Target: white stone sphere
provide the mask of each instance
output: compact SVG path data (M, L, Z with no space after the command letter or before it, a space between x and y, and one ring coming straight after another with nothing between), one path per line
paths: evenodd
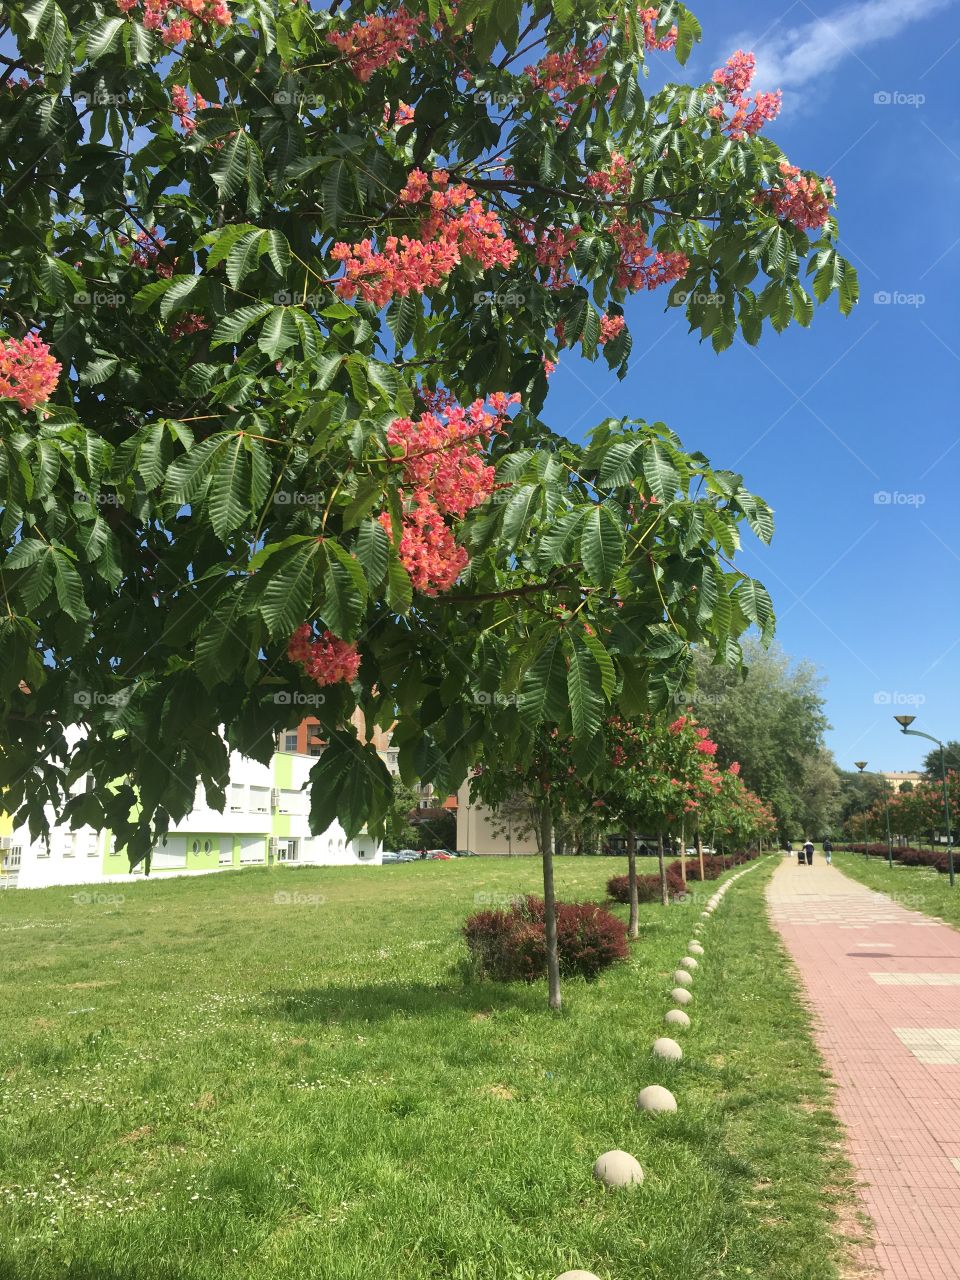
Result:
M673 976L675 981L678 985L686 987L692 985L693 980L690 974L684 969L677 969Z
M652 1048L654 1056L665 1061L678 1062L683 1058L683 1052L681 1046L674 1040L668 1037L661 1037L654 1041Z
M636 1105L639 1110L654 1112L675 1112L677 1108L676 1099L670 1091L660 1085L652 1085L644 1088L636 1098Z
M689 943L688 948L690 953L695 956L702 956L704 953L704 948L700 942L694 939Z
M594 1162L593 1173L595 1178L609 1188L617 1188L641 1184L644 1178L644 1173L638 1161L630 1154L622 1150L614 1149L603 1154Z
M684 969L692 971L697 969L699 966L697 960L691 956L687 955L680 962L680 967Z
M593 1273L588 1272L580 1269L566 1271L557 1277L556 1280L598 1280L598 1277Z
M671 1009L665 1014L664 1022L668 1025L686 1029L690 1027L691 1023L689 1016L682 1009Z
M691 992L682 987L676 987L670 992L673 1002L680 1005L686 1005L692 1002L693 997Z

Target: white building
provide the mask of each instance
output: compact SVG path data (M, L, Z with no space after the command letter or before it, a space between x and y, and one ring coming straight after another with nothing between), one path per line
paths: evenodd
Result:
M316 757L282 750L266 765L236 753L231 755L226 805L222 814L201 802L153 848L150 876L207 874L252 865L361 865L381 863L383 848L365 833L351 840L337 823L318 836L309 834L309 791L303 790ZM27 828L13 829L9 819L6 827L0 826L0 887L28 888L89 883L127 883L145 878L143 864L130 874L126 854L117 850L111 833L87 827L74 831L62 825L52 825L49 841L31 841Z

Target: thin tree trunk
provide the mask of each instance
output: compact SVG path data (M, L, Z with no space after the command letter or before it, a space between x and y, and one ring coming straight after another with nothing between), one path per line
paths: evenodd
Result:
M685 887L687 880L686 861L685 823L681 822L680 847L681 877Z
M627 837L628 867L629 897L629 913L628 936L633 939L638 938L638 898L636 852L636 831L632 828L628 828Z
M665 907L669 905L669 899L664 852L664 840L663 833L661 830L658 834L658 858L661 887L661 893L662 905Z
M549 1007L558 1012L561 1007L561 998L555 903L553 854L553 824L550 804L545 802L541 807L540 828L540 839L543 869L546 944L549 998Z
M699 862L701 884L705 883L705 876L704 859L702 839L700 831L698 826L696 837L696 844Z

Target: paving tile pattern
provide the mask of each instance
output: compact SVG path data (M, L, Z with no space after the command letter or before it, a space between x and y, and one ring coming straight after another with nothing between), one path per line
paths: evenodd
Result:
M960 1280L960 933L853 882L820 860L808 868L784 858L766 893L771 917L801 973L814 1014L816 1040L837 1085L837 1111L847 1130L849 1154L862 1180L862 1206L874 1225L874 1245L860 1249L857 1261L866 1273L892 1280Z

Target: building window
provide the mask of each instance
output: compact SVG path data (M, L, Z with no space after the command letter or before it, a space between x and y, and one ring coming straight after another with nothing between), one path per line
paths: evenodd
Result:
M283 736L283 746L282 751L295 754L298 750L298 734L295 732L286 732Z
M311 742L309 745L309 755L315 757L319 757L322 753L324 748L323 743L319 742Z
M277 853L277 860L280 862L294 862L298 861L298 848L299 840L289 838L279 843Z
M203 851L206 853L210 853L212 849L212 845L210 840L205 840L203 843Z
M253 812L260 813L265 813L269 812L270 799L270 792L269 788L255 786L251 786L250 791L250 805Z
M98 835L96 831L89 831L87 839L87 857L98 857Z
M21 864L22 850L22 846L14 846L4 853L2 865L5 870L10 870L19 868Z
M200 848L199 841L193 839L191 846L191 850L194 854L198 853Z
M232 784L230 788L229 804L231 812L238 812L243 811L245 804L245 789L242 785Z
M233 861L233 857L232 842L228 848L221 847L218 860L220 865L232 865Z

